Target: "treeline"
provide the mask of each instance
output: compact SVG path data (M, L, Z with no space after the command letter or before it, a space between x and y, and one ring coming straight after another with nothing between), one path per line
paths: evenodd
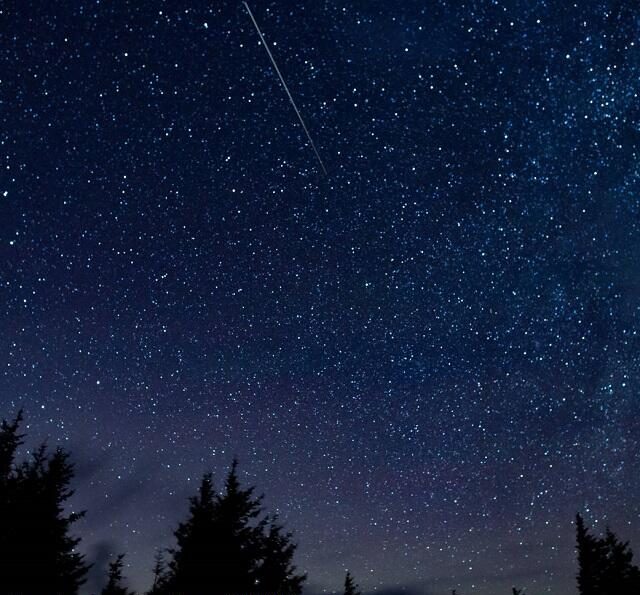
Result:
M234 460L220 494L214 490L211 474L205 474L195 495L191 497L188 516L174 531L175 543L173 548L158 552L153 565L153 583L145 595L301 595L306 577L292 564L297 544L274 515L265 514L261 496L255 496L254 488L241 486ZM73 526L85 513L66 513L65 504L73 494L71 485L74 475L69 453L59 448L52 451L43 445L33 451L28 459L18 463L15 456L24 439L20 429L22 413L11 422L3 421L0 426L0 595L77 595L91 566L77 550L80 538L73 535ZM633 555L628 543L621 542L608 528L604 537L592 535L578 514L576 521L578 565L577 586L580 595L640 595L640 571L632 562ZM100 595L136 595L127 588L124 574L124 554L119 554L111 561ZM347 572L343 586L343 595L362 595L352 575ZM513 588L512 595L524 595L525 591Z

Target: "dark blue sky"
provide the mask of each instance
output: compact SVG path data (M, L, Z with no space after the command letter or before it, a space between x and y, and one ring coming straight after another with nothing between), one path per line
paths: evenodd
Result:
M574 589L573 516L580 510L597 529L607 524L640 549L640 258L640 14L634 1L489 1L283 1L250 3L328 169L324 176L241 2L53 2L4 3L0 11L0 355L2 416L24 407L31 437L72 448L78 471L76 506L89 510L81 528L84 550L101 565L108 553L126 551L133 586L147 586L154 548L172 546L171 533L203 471L213 470L219 481L236 453L246 481L257 485L299 540L298 564L309 573L309 591L338 588L348 567L366 590L404 587L408 592L492 595L520 585L532 593L566 594Z

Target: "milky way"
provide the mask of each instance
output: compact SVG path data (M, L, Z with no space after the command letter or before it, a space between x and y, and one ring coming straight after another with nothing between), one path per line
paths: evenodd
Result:
M132 586L148 587L155 548L167 546L203 471L212 470L219 484L234 455L239 455L243 481L255 484L299 540L298 565L309 573L309 593L338 589L347 567L366 591L401 586L408 593L506 594L513 585L556 595L574 592L573 516L580 510L597 530L607 524L640 550L640 169L640 15L633 1L502 0L448 1L308 0L252 3L252 8L330 173L323 176L240 1L5 2L0 10L0 349L2 417L24 406L30 443L46 438L71 450L78 469L74 505L88 511L78 528L87 557L97 560L88 589L96 588L107 556L124 550Z

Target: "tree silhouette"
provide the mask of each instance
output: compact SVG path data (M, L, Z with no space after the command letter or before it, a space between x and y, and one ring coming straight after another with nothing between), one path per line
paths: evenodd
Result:
M152 569L153 577L153 581L151 589L147 593L147 595L162 595L166 590L168 577L166 564L163 551L161 550L157 550L154 557L154 564Z
M23 436L17 433L23 418L22 410L20 410L17 415L14 421L10 423L3 419L0 425L0 487L7 486L12 474L15 456L17 449L22 443Z
M254 487L242 489L237 476L237 460L234 460L230 471L226 479L224 494L216 499L216 528L219 546L219 560L223 564L224 572L219 574L219 579L225 587L221 592L252 592L255 588L255 575L261 551L264 522L256 524L256 519L262 514L261 503L262 497L253 498Z
M629 542L621 542L611 530L607 528L605 536L602 541L606 552L606 563L603 574L603 579L602 583L607 586L607 592L612 594L621 595L631 595L640 593L640 570L632 563L633 553L629 546Z
M134 595L122 585L123 578L122 573L124 554L119 554L114 561L109 564L108 583L101 592L101 595Z
M627 542L621 542L608 527L604 538L599 538L590 534L580 514L576 518L576 533L578 564L577 582L580 595L631 595L640 593L640 570L632 562L633 554Z
M22 443L22 437L18 432L19 426L22 420L22 412L19 412L14 421L10 423L4 419L0 425L0 528L0 575L2 579L0 583L0 592L7 593L18 586L18 571L14 566L16 559L16 536L20 534L20 519L17 518L16 511L18 507L16 479L15 475L14 462L16 451Z
M188 519L179 525L175 533L177 547L171 551L172 556L166 578L166 591L188 595L206 592L212 595L236 593L277 592L286 595L299 595L305 577L297 575L291 561L295 548L288 533L283 533L281 527L266 517L258 519L263 513L261 505L262 497L254 497L254 487L242 489L237 474L237 462L235 459L225 481L224 494L217 494L214 489L211 474L204 475L197 495L191 498Z
M189 593L196 592L198 584L203 585L210 584L215 577L212 562L216 559L217 551L216 544L213 539L216 530L215 519L215 493L213 488L211 475L207 474L203 477L198 494L190 499L190 515L187 521L180 524L174 534L177 542L177 548L171 551L173 557L169 564L169 568L167 580L167 589Z
M598 569L602 562L603 556L602 549L596 538L590 535L584 523L583 517L579 514L576 517L576 545L578 561L578 569L577 582L580 595L596 595L601 592L599 582Z
M344 595L362 595L358 588L358 586L355 582L353 577L348 570L345 577L344 588Z
M262 540L262 552L261 561L256 571L256 586L261 592L270 593L278 593L278 595L299 595L302 591L302 585L306 579L306 575L295 575L296 567L291 563L297 545L291 541L292 533L283 533L283 527L277 523L277 518L273 518L269 524L269 528Z
M69 485L73 477L73 467L69 460L69 454L60 448L49 454L45 445L40 446L32 454L30 459L17 466L15 462L16 450L23 441L18 431L22 417L20 413L12 423L3 422L0 426L0 499L2 527L0 534L0 593L27 593L31 595L57 593L75 595L80 585L84 583L88 568L82 555L74 550L81 540L70 535L71 526L85 513L64 514L64 503L74 494Z

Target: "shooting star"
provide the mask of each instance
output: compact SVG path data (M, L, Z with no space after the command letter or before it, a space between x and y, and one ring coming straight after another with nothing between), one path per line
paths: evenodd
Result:
M253 23L262 43L266 50L272 64L283 86L291 104L296 114L312 148L325 176L328 175L327 171L314 142L300 112L297 107L290 91L279 68L269 47L266 42L257 22L247 2L243 2L243 3Z

